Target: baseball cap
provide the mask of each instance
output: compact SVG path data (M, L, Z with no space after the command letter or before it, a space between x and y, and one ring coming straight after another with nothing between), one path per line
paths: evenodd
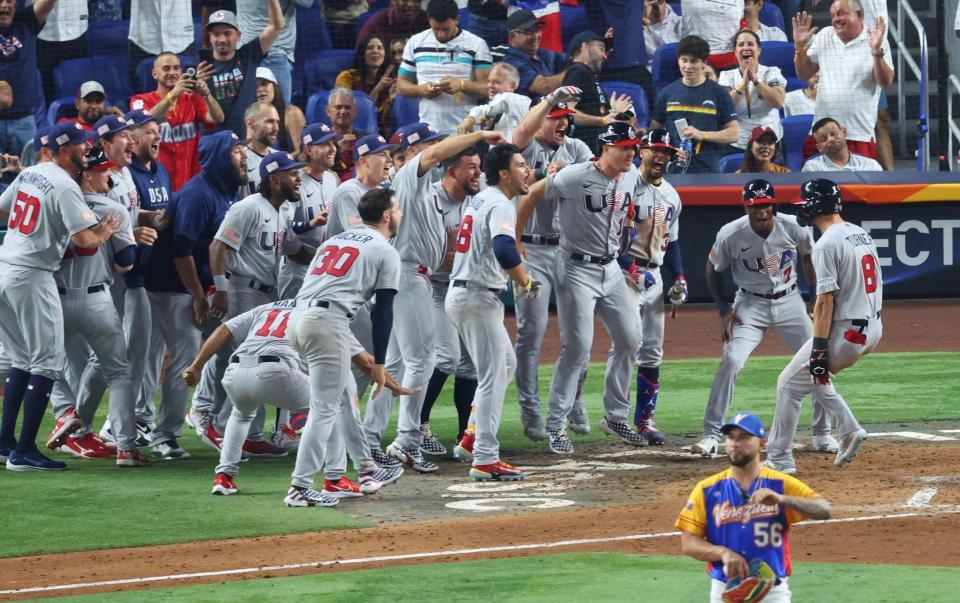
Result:
M49 136L50 132L50 128L46 127L38 129L34 139L34 149L36 153L42 148L48 146L50 138Z
M443 139L447 136L439 132L426 122L417 122L406 126L403 132L401 146L405 151L412 145L417 143Z
M256 78L266 80L275 84L279 85L276 76L270 68L261 66L256 68Z
M775 188L770 182L761 178L752 180L745 184L741 196L742 203L746 206L751 206L773 204L777 203Z
M605 130L600 133L598 137L599 143L604 146L637 147L641 142L637 135L636 130L626 122L615 121L608 124Z
M377 134L372 134L363 137L356 141L353 152L354 161L369 154L378 153L386 151L391 151L397 148L397 145L388 143L383 137Z
M91 94L98 93L102 95L106 99L106 93L104 87L99 82L90 80L92 81L87 81L81 84L80 88L78 89L77 98L84 99Z
M773 129L768 126L759 125L752 128L750 136L749 141L753 142L757 140L764 135L768 134L772 136L775 141L779 141L779 137Z
M266 181L270 174L295 170L304 167L307 163L297 161L288 153L284 151L276 151L264 156L260 163L259 172L261 181Z
M104 151L101 146L95 146L90 149L86 155L87 166L86 170L101 171L105 171L115 166L113 163L109 161Z
M136 109L129 112L124 115L124 119L134 128L139 127L151 121L159 122L149 111L142 109Z
M303 146L321 144L333 139L337 136L330 127L322 123L309 124L303 131L302 136L302 142Z
M525 9L514 11L508 18L506 22L508 31L528 31L542 27L542 25L532 11Z
M738 413L736 416L721 427L721 433L726 434L735 427L743 430L761 439L766 439L766 431L760 418L753 413Z
M111 114L100 118L94 125L93 130L98 138L109 135L134 127L134 125L121 116Z
M51 127L48 138L47 147L56 152L62 146L69 144L84 144L91 140L95 133L86 131L80 124L73 121L66 121Z
M567 53L572 56L575 50L579 49L582 44L598 41L604 42L606 44L605 38L592 31L584 31L575 35L571 42Z
M208 32L210 28L216 25L222 24L230 26L240 31L238 25L236 15L232 12L228 10L218 10L211 15L205 28Z
M555 118L573 114L573 110L569 109L566 103L557 103L550 111L546 117Z

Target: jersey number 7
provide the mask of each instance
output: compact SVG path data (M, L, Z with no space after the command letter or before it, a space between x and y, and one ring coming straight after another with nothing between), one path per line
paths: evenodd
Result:
M36 227L40 212L40 202L38 198L28 195L22 191L18 191L8 226L10 230L18 230L24 235L28 236L33 233Z

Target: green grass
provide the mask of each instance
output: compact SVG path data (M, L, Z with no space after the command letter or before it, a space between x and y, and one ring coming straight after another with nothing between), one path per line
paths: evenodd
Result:
M539 601L644 601L671 602L706 601L711 586L702 563L686 557L653 556L607 553L588 553L422 565L179 587L137 592L77 596L57 600L77 603L102 600L114 603L130 601L191 601L195 602L287 600L298 598L344 602L465 601L528 602ZM960 572L957 568L810 563L797 566L790 583L796 601L843 601L847 603L899 603L903 601L952 601L960 582Z
M209 496L217 454L188 432L180 441L194 456L191 460L164 463L142 470L121 470L104 461L69 461L70 471L56 475L0 472L0 485L4 500L30 502L17 507L14 520L0 523L0 556L145 545L364 526L336 509L318 509L308 515L282 506L281 501L289 482L292 458L252 461L241 466L240 481L244 496L222 498ZM938 353L874 354L840 375L837 385L864 424L960 418L955 401L960 398L960 354ZM663 389L657 418L661 428L671 434L698 433L717 360L680 360L665 362L662 372ZM732 410L754 410L768 423L773 414L776 377L788 358L753 358L740 376ZM537 446L521 436L514 386L510 386L500 434L505 451ZM431 422L435 431L451 446L456 427L456 416L448 387L435 408ZM602 365L591 368L585 394L594 425L602 416ZM540 369L544 408L552 365ZM588 441L606 438L595 429ZM809 425L809 404L801 423Z

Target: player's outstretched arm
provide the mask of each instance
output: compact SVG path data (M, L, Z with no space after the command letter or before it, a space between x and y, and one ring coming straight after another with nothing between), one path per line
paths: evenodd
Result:
M480 131L450 137L443 140L425 150L421 155L418 173L418 177L422 177L431 169L446 159L455 155L460 152L481 142L485 142L490 145L500 145L506 143L506 139L502 133L493 131Z
M189 387L195 386L199 381L203 368L212 356L217 353L222 346L232 337L232 334L225 324L221 324L205 341L193 362L181 373L181 377Z
M520 198L517 206L516 239L520 242L526 223L532 215L537 204L542 201L546 193L546 178L529 187L528 193Z

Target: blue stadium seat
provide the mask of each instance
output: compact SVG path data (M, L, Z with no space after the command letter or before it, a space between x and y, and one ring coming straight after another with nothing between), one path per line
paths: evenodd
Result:
M762 43L760 63L767 66L775 66L779 68L785 78L796 78L796 72L793 60L795 51L793 43L783 42L767 41Z
M55 68L53 74L57 98L75 96L81 84L86 81L91 80L98 81L104 88L109 99L125 99L129 97L124 79L113 62L101 57L91 57L64 61Z
M674 2L669 2L669 4L673 11L675 13L679 16L682 16L681 2L680 1L676 1Z
M782 138L787 160L787 167L794 171L800 171L803 163L802 154L804 142L810 131L813 121L813 115L798 115L785 118L780 122L783 128L783 138Z
M374 133L378 131L378 126L376 110L374 102L366 93L354 90L353 94L357 105L357 115L354 121L354 129L359 132ZM328 102L330 90L322 90L312 94L306 103L305 115L307 123L313 123L320 122L331 125L325 110Z
M308 60L318 52L332 49L332 43L325 23L321 2L317 2L309 9L297 6L297 33L295 49L295 61L293 67L293 80L292 101L303 106L303 100L312 92L305 89Z
M395 99L391 108L395 123L398 127L419 121L419 103L418 99L401 96L398 95Z
M66 117L73 118L77 116L77 112L75 102L75 96L57 99L51 102L46 113L46 124L55 125L61 117Z
M786 92L790 92L796 90L805 88L808 82L797 77L787 77L787 81Z
M87 39L90 56L103 58L113 63L119 73L124 75L123 81L126 82L129 65L129 21L125 20L118 21L102 21L90 23L87 33ZM128 92L125 85L123 94L117 98L126 98Z
M46 106L46 100L44 96L42 81L38 70L37 85L37 91L39 102L33 109L34 120L37 128L39 129L50 125L47 119Z
M330 49L318 52L305 62L305 84L304 95L308 96L319 90L333 89L337 75L352 63L355 50L349 49Z
M632 98L635 114L636 112L638 126L642 128L646 128L649 122L650 112L650 107L643 88L636 84L619 81L609 81L605 82L601 82L601 87L608 99L613 91L619 94L627 93Z
M677 43L663 44L654 54L652 65L652 78L657 93L670 83L680 78L680 73L677 58Z
M772 2L769 1L764 3L764 5L759 14L759 20L762 24L773 27L777 27L786 33L785 22L784 17L780 8Z
M140 93L155 90L157 85L156 81L152 75L152 71L155 57L149 57L142 60L137 67L137 73L138 91L135 93ZM196 57L185 55L180 55L181 69L184 70L191 66L196 67L198 60Z
M736 153L730 154L721 157L718 163L718 168L721 173L735 173L737 169L739 169L742 163L743 157L743 153Z

